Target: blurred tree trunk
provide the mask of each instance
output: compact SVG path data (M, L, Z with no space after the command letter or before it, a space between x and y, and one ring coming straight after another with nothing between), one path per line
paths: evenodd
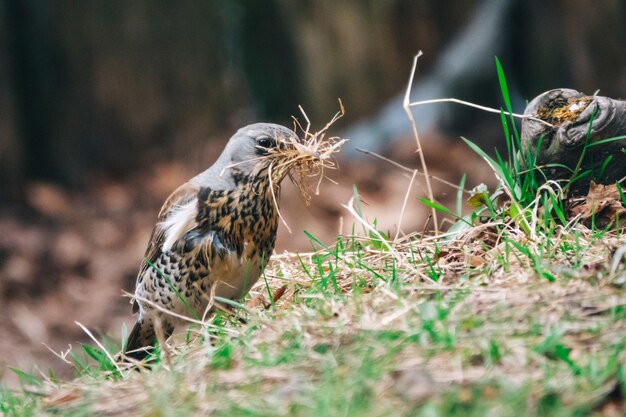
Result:
M249 117L249 97L241 68L237 36L241 11L235 2L208 1L179 4L163 0L126 2L120 1L101 2L96 0L43 2L32 0L5 0L0 7L2 28L5 33L0 44L0 78L5 86L0 97L1 160L0 177L3 183L23 178L55 181L71 185L84 185L93 176L123 175L145 167L156 159L174 156L190 156L189 150L240 124L240 119Z
M51 3L28 0L6 0L7 25L10 35L10 44L11 74L13 82L14 110L16 130L22 149L21 155L25 173L32 177L38 178L63 179L63 167L68 161L57 145L62 138L58 138L59 121L62 116L66 101L66 79L64 58L55 25L59 17Z
M13 67L10 38L12 32L9 23L6 3L0 3L0 84L3 88L0 88L0 201L18 198L23 175L22 168L22 153L18 142L15 121L15 96L12 83L13 75L10 71Z

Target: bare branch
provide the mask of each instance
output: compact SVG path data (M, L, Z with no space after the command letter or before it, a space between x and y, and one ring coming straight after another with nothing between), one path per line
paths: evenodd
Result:
M463 105L479 109L488 112L501 114L503 112L506 114L517 118L533 120L550 127L554 128L555 126L541 119L528 115L518 114L492 108L453 98L444 98L440 99L433 99L413 102L408 104L409 107L414 107L427 104L442 103L454 103Z

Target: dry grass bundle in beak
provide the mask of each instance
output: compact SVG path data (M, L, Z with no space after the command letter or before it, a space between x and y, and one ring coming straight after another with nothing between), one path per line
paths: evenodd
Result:
M294 132L302 131L302 138L299 142L294 138L284 139L284 144L272 152L273 160L270 167L272 180L278 183L285 175L289 175L290 179L299 189L307 205L310 203L312 188L315 194L319 194L319 188L322 181L325 177L324 169L335 169L337 165L334 156L347 140L336 136L326 137L327 130L346 113L340 100L340 109L321 131L310 133L310 122L304 110L300 108L307 122L306 129L294 118Z

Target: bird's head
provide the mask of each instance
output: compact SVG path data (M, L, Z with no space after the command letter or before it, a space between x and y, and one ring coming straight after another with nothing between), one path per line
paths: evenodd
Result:
M231 138L227 144L220 158L224 169L223 176L229 169L247 175L266 175L273 171L273 179L280 181L288 173L294 162L307 157L315 157L301 141L293 130L280 125L268 123L256 123L241 128Z
M292 130L278 124L264 123L256 123L244 127L238 130L236 134L230 139L224 151L228 156L232 163L237 164L245 164L250 161L249 168L256 166L260 162L267 165L270 161L271 157L278 155L278 151L294 147L300 140L296 134Z
M241 128L232 136L218 160L209 170L198 176L199 181L205 178L214 178L210 181L215 183L217 175L226 185L236 183L238 175L269 178L274 187L278 187L283 179L288 175L300 190L306 201L310 198L309 189L311 180L317 179L316 195L325 169L331 169L335 167L333 155L346 140L337 137L325 138L325 132L331 122L322 131L312 134L303 129L303 140L292 130L280 125L268 123L257 123Z

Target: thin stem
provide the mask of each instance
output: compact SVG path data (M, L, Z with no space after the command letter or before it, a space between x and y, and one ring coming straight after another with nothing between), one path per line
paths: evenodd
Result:
M455 103L479 109L488 112L501 114L502 110L495 109L465 101L454 98L443 98L441 99L434 99L412 102L407 105L410 107L414 107L427 104L442 103ZM511 113L504 111L505 114L508 114L516 118L533 120L550 127L554 128L555 126L541 119L537 118L533 116L513 113Z
M411 123L414 136L416 140L417 148L420 157L420 161L425 177L426 187L427 185L428 196L431 201L434 201L434 197L430 181L430 178L424 156L415 121L411 111L410 94L412 87L418 59L422 54L421 50L414 58L412 69L403 103L403 106ZM431 209L434 223L435 235L439 234L437 215L437 212L434 207Z

